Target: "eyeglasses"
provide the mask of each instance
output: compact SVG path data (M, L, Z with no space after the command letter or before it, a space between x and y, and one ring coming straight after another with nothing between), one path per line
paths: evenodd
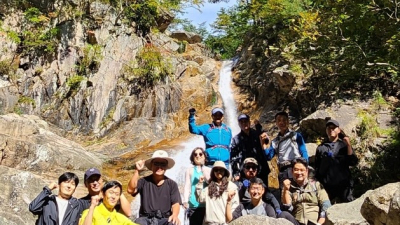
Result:
M214 172L219 173L221 173L225 172L225 169L221 168L215 168L214 170L213 168Z
M197 157L198 156L202 157L203 155L203 153L199 152L201 153L194 153L194 156Z
M253 170L257 170L257 166L254 166L246 165L244 168L248 170L252 169Z
M153 164L154 166L163 168L167 167L167 163L165 162L153 162Z

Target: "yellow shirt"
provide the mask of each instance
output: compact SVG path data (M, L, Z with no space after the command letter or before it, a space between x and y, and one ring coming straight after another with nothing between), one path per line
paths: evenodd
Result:
M135 223L134 223L124 215L120 213L116 212L115 208L111 213L105 206L102 202L101 204L95 207L93 215L92 224L93 225L135 225ZM89 211L89 209L87 209L83 211L81 218L78 225L82 225Z

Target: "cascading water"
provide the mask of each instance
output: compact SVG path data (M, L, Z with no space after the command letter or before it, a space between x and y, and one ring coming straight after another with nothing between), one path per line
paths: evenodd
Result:
M233 61L224 61L220 72L219 87L219 91L223 101L225 112L224 119L225 117L225 122L232 130L232 132L233 136L240 132L240 128L237 121L237 107L234 98L231 86L231 80L232 71L231 73Z
M177 154L172 153L172 157L175 161L175 166L169 170L166 171L166 176L167 176L177 182L182 197L183 196L183 192L185 180L185 173L187 169L191 164L189 159L192 151L195 147L206 147L203 138L199 135L197 135L185 141L180 145L173 150ZM224 61L220 72L219 87L219 91L221 95L223 100L225 113L224 117L227 124L232 130L232 134L235 135L240 131L236 118L237 117L236 106L233 96L231 85L231 77L232 61ZM138 213L140 205L140 198L136 197L132 204L132 211L134 216L138 216ZM179 219L184 223L184 211L183 206L180 211Z

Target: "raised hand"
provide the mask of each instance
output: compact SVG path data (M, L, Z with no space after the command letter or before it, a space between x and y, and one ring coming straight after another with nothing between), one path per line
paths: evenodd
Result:
M196 111L195 108L190 108L189 111L190 114L193 115L197 112Z
M233 199L236 194L236 191L234 190L228 190L228 196L227 201L229 202Z
M289 179L285 179L283 182L283 189L285 190L289 190L291 185L291 181Z
M265 132L263 132L260 136L260 140L261 144L268 144L269 142L269 137L267 133Z
M53 182L49 184L48 187L50 190L54 190L54 189L58 188L58 184L54 182Z
M139 171L142 171L144 169L144 165L145 161L144 160L140 160L138 161L137 161L135 165L136 165L136 169Z
M100 200L100 199L99 195L95 195L91 197L91 206L95 207L96 206L99 204Z
M199 179L199 183L203 183L205 180L204 176L200 176Z

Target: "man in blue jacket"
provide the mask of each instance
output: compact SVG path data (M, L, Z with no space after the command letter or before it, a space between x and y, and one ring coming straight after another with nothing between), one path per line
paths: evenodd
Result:
M268 135L265 133L261 134L261 141L266 155L268 160L270 160L276 155L278 155L278 161L279 175L278 177L281 188L283 184L283 180L292 178L292 160L299 158L304 158L308 163L308 153L305 144L304 140L301 134L296 132L289 129L289 118L288 113L283 111L275 114L275 121L277 126L279 130L278 136L272 140L271 144L268 148Z
M39 216L35 224L38 225L77 225L79 221L82 211L90 206L90 202L85 200L79 200L72 196L75 191L79 181L78 177L73 173L67 172L58 177L58 186L54 181L48 186L44 187L42 192L29 204L29 211L35 215ZM57 188L59 189L58 195L53 195L51 191Z
M215 161L223 161L228 169L229 167L230 151L229 147L231 142L232 136L232 132L230 128L226 124L222 123L223 119L224 111L220 108L217 107L212 110L211 115L213 121L209 124L196 125L195 116L196 110L193 108L189 110L189 129L190 133L195 134L202 135L205 142L206 148L206 154L207 156L206 165L211 167Z

